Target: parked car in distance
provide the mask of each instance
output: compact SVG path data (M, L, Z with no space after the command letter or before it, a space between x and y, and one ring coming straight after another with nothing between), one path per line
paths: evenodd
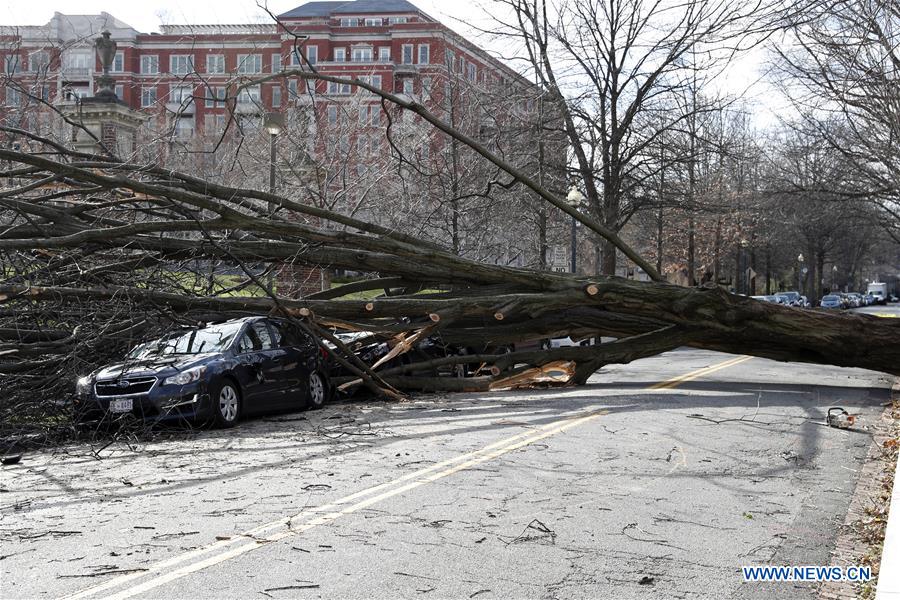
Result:
M844 304L842 298L837 295L831 294L823 297L820 303L820 308L835 309L840 309L844 308Z
M852 308L856 308L864 306L864 301L862 295L854 292L851 292L847 294L849 296Z
M207 422L219 427L233 427L243 416L271 411L322 407L331 391L322 353L314 339L285 320L261 317L249 317L177 332L136 346L122 361L100 368L77 381L74 405L77 417L83 420L130 414L146 420L186 420Z
M800 306L801 298L801 293L794 291L778 292L776 295L780 300L783 303L790 306Z

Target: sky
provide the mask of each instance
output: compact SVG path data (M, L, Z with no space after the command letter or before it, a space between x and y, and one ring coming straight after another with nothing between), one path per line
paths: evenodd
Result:
M281 14L303 3L307 0L215 0L211 2L196 0L149 0L124 2L113 0L6 0L0 4L0 25L41 25L49 21L55 11L67 14L98 14L105 11L143 33L158 31L159 24L235 24L272 21L258 4L264 4L274 14ZM496 42L479 33L478 29L490 29L490 21L484 8L490 5L490 0L410 0L420 9L470 40L498 55L505 55L510 49L496 46ZM728 68L726 75L719 85L731 94L741 94L760 110L754 116L758 124L764 127L775 120L775 115L783 109L775 98L770 87L762 84L747 85L757 81L764 70L765 53L758 50L737 61Z

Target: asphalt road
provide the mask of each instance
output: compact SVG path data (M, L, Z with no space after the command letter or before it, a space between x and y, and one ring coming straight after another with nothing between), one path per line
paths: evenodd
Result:
M753 564L826 564L871 438L865 430L887 403L892 378L861 370L791 364L682 349L631 365L604 369L585 388L422 398L405 404L345 403L321 411L257 419L229 431L167 434L156 441L30 454L0 473L0 598L145 598L579 598L811 598L815 587L741 582L739 566ZM861 415L860 431L842 431L822 425L827 407L837 404Z

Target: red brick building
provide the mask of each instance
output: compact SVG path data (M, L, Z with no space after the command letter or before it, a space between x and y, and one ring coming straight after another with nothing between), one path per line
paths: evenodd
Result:
M354 87L319 82L308 86L297 78L277 79L234 93L237 83L301 67L306 60L323 74L363 78L381 89L443 101L448 88L440 84L451 75L475 85L516 82L528 86L516 73L405 0L311 1L279 16L279 24L229 25L162 25L159 33L141 33L106 13L91 16L55 14L47 25L0 29L0 56L6 74L23 83L28 91L52 102L92 95L100 65L91 43L105 29L119 45L112 71L118 96L129 107L169 115L179 136L189 136L196 131L219 131L229 111L248 118L269 111L281 111L312 96L336 100L356 94ZM23 103L22 91L8 86L0 99L9 108Z

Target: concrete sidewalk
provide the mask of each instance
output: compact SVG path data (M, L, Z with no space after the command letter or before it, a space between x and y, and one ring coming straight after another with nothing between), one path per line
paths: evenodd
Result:
M888 521L883 548L876 596L876 600L900 600L900 482L900 468L895 473L891 502L888 515ZM892 387L892 395L895 402L900 400L900 380Z

